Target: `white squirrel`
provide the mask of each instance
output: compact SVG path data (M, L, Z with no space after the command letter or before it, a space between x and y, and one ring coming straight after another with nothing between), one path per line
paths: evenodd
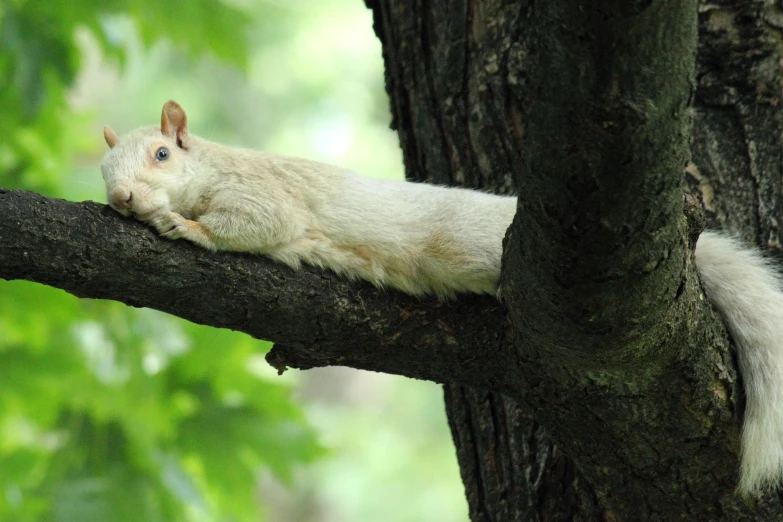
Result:
M109 149L101 165L110 206L123 215L134 217L153 226L164 238L184 238L210 250L242 251L263 254L297 269L303 262L414 295L435 294L442 299L460 292L495 294L501 269L502 241L516 211L516 198L456 188L364 178L348 170L312 161L220 145L189 134L184 109L172 100L163 106L160 126L141 127L120 139L108 125L103 131ZM757 493L778 487L783 479L783 287L779 274L761 254L718 232L703 232L695 249L696 263L706 294L722 315L736 343L747 401L741 444L740 492Z

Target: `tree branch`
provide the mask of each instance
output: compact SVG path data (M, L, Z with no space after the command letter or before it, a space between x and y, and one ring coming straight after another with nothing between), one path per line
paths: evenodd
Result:
M480 339L503 339L505 322L502 307L491 297L466 296L446 304L433 299L421 300L393 291L379 291L367 283L346 281L333 274L306 267L298 272L260 256L206 251L183 241L172 242L159 238L153 231L135 220L123 218L106 206L91 202L73 203L28 192L0 190L0 278L25 279L61 288L79 297L113 299L134 306L155 308L201 324L234 329L277 343L266 359L278 370L340 365L442 382L455 382L512 394L518 385L510 349L505 354L474 349Z
M537 5L529 22L531 47L526 68L529 88L523 105L525 136L523 171L518 175L521 211L513 228L520 240L510 242L504 288L513 287L509 308L535 344L624 359L631 344L636 357L658 346L635 342L651 333L665 339L672 323L677 324L671 305L680 290L687 246L682 194L682 174L687 161L691 119L688 104L694 88L693 76L697 39L697 2L689 0L650 2L604 1L585 9L563 0Z

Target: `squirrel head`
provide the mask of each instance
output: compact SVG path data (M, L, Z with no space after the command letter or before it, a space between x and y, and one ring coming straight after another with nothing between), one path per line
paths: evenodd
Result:
M110 127L104 127L104 138L110 148L100 165L106 188L108 202L111 207L125 216L133 215L143 221L172 210L177 206L177 200L185 191L189 183L185 173L189 146L186 113L177 102L170 100L163 105L160 127L150 126L137 129L120 139Z

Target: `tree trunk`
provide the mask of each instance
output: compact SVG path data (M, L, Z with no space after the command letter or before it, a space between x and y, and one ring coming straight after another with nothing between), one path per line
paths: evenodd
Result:
M738 431L742 400L724 330L710 311L693 305L699 292L690 255L672 248L690 247L702 224L698 209L684 208L678 195L689 127L685 103L689 100L695 23L681 22L696 16L696 2L614 3L585 6L564 2L368 0L383 47L387 85L409 179L509 192L516 181L521 191L523 228L512 227L507 249L504 290L526 386L537 389L534 393L521 392L517 399L458 385L445 385L445 401L473 521L706 519L755 520L783 517L777 498L739 500L732 490L736 482ZM688 168L690 184L699 189L711 225L724 221L763 246L780 247L775 216L779 216L781 111L778 107L781 80L777 31L783 20L778 7L750 1L737 8L717 2L701 8L693 163ZM674 414L682 405L663 405L686 388L711 421L674 416L654 434L634 427L640 420L633 394L656 388L640 374L594 364L563 363L564 350L541 349L548 342L582 350L596 359L621 349L640 331L654 342L646 348L653 351L684 345L675 360L688 368L672 373L658 390L656 415ZM542 266L546 272L563 263L572 281L596 279L599 289L588 300L604 322L579 325L580 317L556 325L540 308L558 289L544 286L550 275L524 280L526 266ZM601 282L631 263L657 258L656 279L629 278L609 292ZM714 466L697 466L698 474L648 472L668 459L672 468L716 458ZM528 234L556 213L553 249L541 248L546 233ZM657 233L659 245L627 240L646 228ZM697 440L724 447L713 451L685 448L689 433ZM567 445L570 459L553 443L540 423L557 428L557 441ZM579 370L603 372L600 386L583 380ZM535 289L541 298L520 304L517 295ZM615 197L599 195L602 174ZM678 322L662 312L685 318L676 334L666 330ZM474 350L509 350L508 346L486 343ZM626 227L595 227L603 217ZM699 387L720 387L718 399ZM598 334L591 338L578 332L586 326ZM620 259L632 244L641 250ZM603 246L620 244L624 249L603 251ZM585 228L572 234L562 224ZM636 343L632 356L644 359ZM635 212L640 204L653 215ZM681 302L675 310L663 303ZM567 305L557 317L568 317Z
M783 188L780 32L783 16L778 6L753 0L738 5L721 0L700 6L698 58L696 0L604 0L590 6L559 0L539 4L492 0L368 0L383 47L388 91L409 178L507 192L518 187L520 209L506 236L502 286L506 309L487 297L465 296L451 303L415 299L309 268L296 272L257 256L207 252L187 243L161 240L150 229L94 203L70 203L0 188L0 278L40 281L83 297L108 298L167 311L200 323L236 329L277 342L268 359L279 370L338 364L444 382L447 410L473 521L539 520L782 520L781 497L742 498L735 493L743 396L724 327L701 292L691 250L704 221L697 202L702 202L710 226L723 225L766 248L781 249L778 222ZM695 197L683 198L683 171Z

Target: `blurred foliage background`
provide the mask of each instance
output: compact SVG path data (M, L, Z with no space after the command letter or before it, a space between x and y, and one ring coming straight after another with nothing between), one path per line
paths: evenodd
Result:
M336 368L276 376L262 359L270 345L241 334L199 326L152 310L130 308L115 302L80 300L58 290L27 282L0 280L0 521L278 521L282 522L465 521L467 511L438 385ZM173 97L187 109L191 131L213 140L333 162L376 177L403 177L396 135L390 131L379 44L372 33L372 17L360 0L228 0L82 0L78 2L2 0L0 4L0 187L33 190L52 197L105 201L98 165L105 148L100 129L108 122L121 134L139 125L158 122L162 103Z

